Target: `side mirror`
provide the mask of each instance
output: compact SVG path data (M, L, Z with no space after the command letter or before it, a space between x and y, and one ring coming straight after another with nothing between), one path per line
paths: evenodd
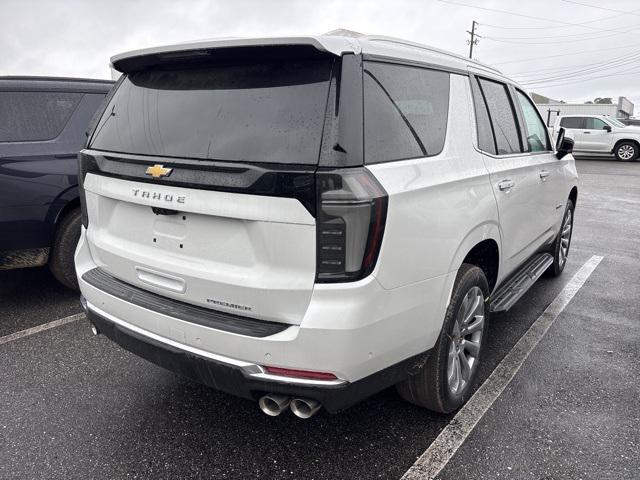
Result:
M565 128L560 128L557 139L556 144L556 158L561 159L568 154L573 152L574 143L573 139L565 136Z
M610 133L612 131L612 127L609 125L605 125L601 128L604 130Z

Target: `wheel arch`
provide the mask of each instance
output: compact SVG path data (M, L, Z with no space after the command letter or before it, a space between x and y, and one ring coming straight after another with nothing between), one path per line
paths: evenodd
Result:
M54 237L59 222L72 210L80 207L80 201L78 187L75 185L61 192L52 203L45 218L45 222L50 245L53 241Z
M638 140L629 138L623 138L621 139L616 141L612 150L612 152L615 156L615 153L621 143L633 143L640 152L640 143Z
M569 198L572 202L574 206L575 207L577 203L578 190L577 186L574 186L571 190L569 196Z
M495 222L487 222L478 226L467 235L461 243L453 259L452 270L457 271L463 263L467 263L475 265L482 269L486 276L489 284L490 292L494 289L497 283L500 266L500 238L498 226Z
M59 211L54 223L55 223L56 227L64 217L71 211L77 209L75 208L80 208L80 200L78 196L72 199Z

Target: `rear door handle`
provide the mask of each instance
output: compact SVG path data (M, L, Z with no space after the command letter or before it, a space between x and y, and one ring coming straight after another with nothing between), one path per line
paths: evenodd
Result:
M539 176L544 182L548 176L549 178L550 172L546 170L542 170L540 171L539 172Z
M589 131L584 131L583 134L591 134L591 132Z
M515 185L515 183L511 180L507 179L502 181L498 184L499 189L508 193Z

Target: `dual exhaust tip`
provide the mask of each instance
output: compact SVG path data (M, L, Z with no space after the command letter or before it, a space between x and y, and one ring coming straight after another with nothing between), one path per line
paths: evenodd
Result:
M279 415L289 407L292 412L298 417L302 419L306 419L310 418L318 412L323 407L318 401L310 399L298 398L291 399L290 397L282 395L269 394L259 398L259 408L266 414L274 417Z

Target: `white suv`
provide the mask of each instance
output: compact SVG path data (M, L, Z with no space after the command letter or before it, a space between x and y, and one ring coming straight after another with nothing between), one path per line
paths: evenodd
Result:
M640 152L640 127L627 125L612 117L604 115L563 115L556 118L553 129L554 134L562 128L574 139L574 153L585 155L614 155L618 160L625 161L637 160Z
M561 139L556 152L535 106L521 88L490 67L436 49L389 38L321 36L317 37L209 41L141 50L112 57L113 67L124 73L79 158L82 183L83 229L75 259L84 305L93 328L139 356L226 392L258 401L264 412L275 416L289 406L296 415L307 419L322 406L332 413L396 383L404 399L440 412L452 412L472 394L490 312L507 310L544 271L560 275L569 252L578 181L569 139Z

